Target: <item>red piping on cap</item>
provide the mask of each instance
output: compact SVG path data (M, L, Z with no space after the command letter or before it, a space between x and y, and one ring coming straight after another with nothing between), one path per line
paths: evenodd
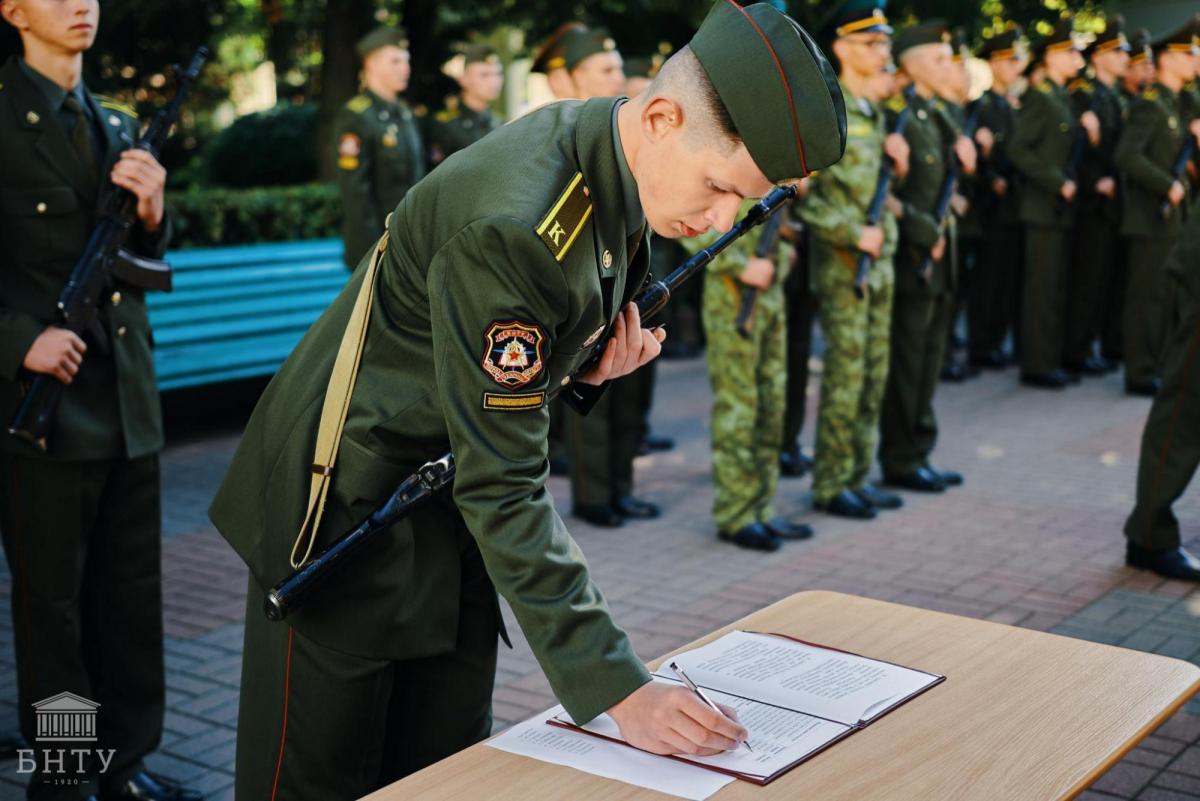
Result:
M733 0L726 1L744 16L761 38L776 65L786 90L794 129L796 136L796 143L802 169L805 175L809 174L799 129L798 119L793 97L788 79L776 52L763 31L748 13Z

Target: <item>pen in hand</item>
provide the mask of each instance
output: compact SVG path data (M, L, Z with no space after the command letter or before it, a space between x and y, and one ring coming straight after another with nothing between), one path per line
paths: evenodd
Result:
M668 664L668 666L684 684L686 687L694 693L709 707L720 714L724 714L711 699L709 699L695 683L691 680L677 663L673 661ZM749 751L753 753L753 749L747 740L741 742Z

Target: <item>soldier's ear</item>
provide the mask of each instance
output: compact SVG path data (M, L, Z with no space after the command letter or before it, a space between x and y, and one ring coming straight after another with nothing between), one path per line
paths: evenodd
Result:
M0 0L0 14L7 23L19 31L28 27L24 14L19 5L15 0Z
M658 142L682 130L686 122L683 108L679 103L665 96L655 96L642 108L640 117L643 133L651 142Z

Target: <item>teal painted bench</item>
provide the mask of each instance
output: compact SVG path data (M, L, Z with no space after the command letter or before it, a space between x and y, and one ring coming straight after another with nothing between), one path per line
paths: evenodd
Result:
M254 245L170 251L166 257L174 269L174 290L169 293L148 293L147 302L155 343L155 362L159 390L170 390L274 374L308 328L328 306L350 277L342 261L342 243L339 238Z

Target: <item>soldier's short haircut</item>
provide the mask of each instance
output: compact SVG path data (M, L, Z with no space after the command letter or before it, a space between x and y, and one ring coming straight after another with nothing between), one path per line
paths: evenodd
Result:
M742 140L728 111L699 60L688 46L684 46L666 62L644 92L642 97L649 99L657 95L666 96L678 103L683 110L685 119L689 121L688 134L707 144L716 144L724 150L730 150L738 145Z

